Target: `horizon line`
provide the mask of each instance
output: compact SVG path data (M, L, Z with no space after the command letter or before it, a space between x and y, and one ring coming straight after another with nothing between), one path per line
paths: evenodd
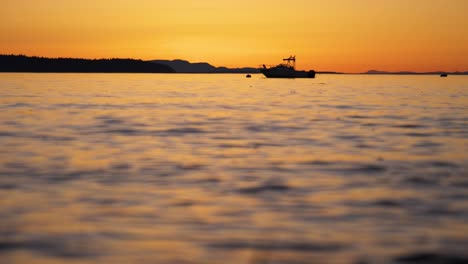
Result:
M221 68L222 67L230 69L237 68L250 68L259 69L262 67L244 66L229 67L227 66L218 66L214 65L207 61L195 61L193 62L186 59L177 58L173 59L152 59L146 60L138 58L124 57L95 57L91 58L81 57L50 57L39 55L13 54L0 54L0 56L20 56L36 58L55 59L72 59L95 60L110 60L114 59L129 60L137 60L149 62L150 61L174 61L178 60L181 61L185 61L192 64L199 63L206 63L217 68ZM375 68L362 72L346 72L331 70L314 70L318 73L322 72L323 73L351 74L373 74L377 75L380 74L384 75L389 74L399 74L403 75L408 74L437 74L442 73L461 74L468 74L468 69L466 70L447 71L443 70L423 71L397 70L398 71L376 70Z

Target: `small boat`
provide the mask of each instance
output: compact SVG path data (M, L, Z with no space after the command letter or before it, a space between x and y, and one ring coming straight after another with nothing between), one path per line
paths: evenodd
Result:
M449 75L446 73L442 73L441 72L440 77L446 77Z
M260 71L268 78L315 78L315 71L312 70L308 71L299 71L295 70L295 63L296 59L295 56L291 56L288 58L282 60L286 63L283 63L276 66L267 68L264 64Z
M251 76L252 75L248 74L247 73L246 78L251 78Z

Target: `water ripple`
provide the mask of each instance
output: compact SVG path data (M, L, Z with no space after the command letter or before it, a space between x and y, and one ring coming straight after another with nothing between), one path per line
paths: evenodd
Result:
M392 76L320 75L317 80L272 80L253 75L249 80L238 74L191 75L139 74L0 74L0 226L0 259L7 263L193 263L312 263L465 263L468 240L468 174L467 149L468 127L466 78L460 75L441 80L432 76Z

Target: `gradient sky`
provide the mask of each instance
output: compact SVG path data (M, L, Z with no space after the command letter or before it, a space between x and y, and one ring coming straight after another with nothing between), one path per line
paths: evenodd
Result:
M55 57L107 58L111 57L149 59L184 59L192 61L206 61L217 66L257 66L261 64L276 64L289 55L297 55L297 68L354 72L366 71L370 69L428 71L436 70L455 71L468 71L468 0L288 0L198 0L78 0L0 0L0 54L20 54Z

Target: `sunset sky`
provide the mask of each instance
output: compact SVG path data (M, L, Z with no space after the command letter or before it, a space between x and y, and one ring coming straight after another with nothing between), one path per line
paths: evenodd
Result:
M51 57L107 58L112 57L145 59L185 59L193 62L205 61L217 66L249 66L256 67L261 64L276 64L289 55L296 55L298 69L328 70L350 72L360 72L374 69L394 71L401 70L424 71L440 70L451 71L468 71L468 0L289 0L231 0L227 1L221 0L79 0L0 0L0 54L20 54Z

